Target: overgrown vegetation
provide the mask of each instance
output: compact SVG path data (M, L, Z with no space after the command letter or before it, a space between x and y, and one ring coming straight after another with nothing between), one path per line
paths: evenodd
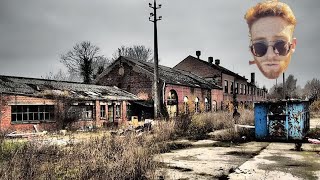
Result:
M311 117L314 118L319 118L320 116L320 100L317 100L313 102L312 103L309 108Z
M241 132L239 135L239 132L234 132L234 127L235 121L232 116L232 113L225 111L219 111L221 112L208 113L204 113L196 114L192 116L183 115L177 118L176 123L177 134L181 136L186 136L190 139L194 139L198 140L200 139L204 139L208 137L208 133L218 130L224 129L229 132L222 136L226 140L231 140L243 134L249 135L247 133ZM254 118L253 111L247 110L245 109L240 111L240 116L238 124L250 125L254 125Z
M103 135L92 137L88 140L83 140L76 143L71 143L66 146L53 145L45 141L29 141L21 143L5 140L3 135L0 136L0 179L156 179L155 169L162 165L152 160L155 154L169 151L171 147L168 141L175 139L180 136L187 136L191 139L200 139L205 137L208 132L221 129L233 129L232 114L225 112L211 113L197 114L193 116L184 115L179 117L176 121L159 121L150 132L146 132L142 134L128 133L124 136L112 135L103 132ZM248 124L248 122L252 123L253 117L251 117L252 112L243 111L241 114L240 123ZM237 135L230 133L233 139Z

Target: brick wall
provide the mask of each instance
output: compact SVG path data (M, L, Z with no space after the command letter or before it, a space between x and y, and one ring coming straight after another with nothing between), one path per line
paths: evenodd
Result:
M202 112L205 111L205 98L209 98L208 99L210 103L211 97L211 90L198 88L194 88L185 86L173 85L168 84L165 88L165 102L167 102L169 92L171 91L169 90L173 90L177 93L178 99L178 105L179 113L184 112L184 97L188 97L188 103L190 112L194 112L195 106L195 98L199 98L200 111Z
M28 96L1 95L1 99L0 110L1 113L0 118L0 130L3 131L10 131L10 132L14 131L33 132L34 130L34 125L37 125L38 130L41 131L45 130L49 131L56 130L61 127L61 125L57 119L59 111L57 107L63 107L62 105L58 105L57 101L50 99L30 97ZM18 122L11 122L11 105L55 105L55 118L51 121L40 121ZM93 116L92 120L82 120L76 121L72 123L72 127L75 128L85 127L92 126L100 127L108 123L108 119L107 115L108 111L108 105L106 105L105 114L106 112L106 118L100 117L100 101L93 101ZM126 110L126 106L127 102L125 101L120 102L121 112L121 118L115 120L119 123L124 123L127 121ZM114 113L115 111L115 105L114 107Z
M133 69L124 62L123 65L124 71L124 75L119 75L119 65L115 65L115 67L106 75L97 82L97 83L101 85L112 86L116 86L127 91L132 93L136 95L140 98L146 100L152 99L152 86L153 78L152 76L148 76L144 73L140 73Z
M220 76L221 74L221 72L211 67L207 64L204 62L200 60L199 61L195 58L191 56L189 56L175 66L174 69L178 69L188 71L198 75L199 76L206 78L209 77Z
M38 123L40 122L26 123L12 123L11 120L11 105L54 105L55 103L53 100L33 97L23 96L2 95L2 101L0 109L1 109L0 130L3 131L22 131L31 132L35 131L33 125L37 125L37 127L40 131L45 130L55 130L56 128L56 123L52 121L50 122L44 122Z
M221 71L217 69L212 67L205 62L194 57L190 56L189 56L175 66L174 68L192 72L204 78L218 76L222 75L221 80L216 79L217 84L223 87L223 89L221 90L216 90L222 92L215 92L215 94L218 94L223 96L222 100L218 96L216 100L219 108L221 108L221 103L227 105L225 104L229 103L233 101L233 95L230 91L231 87L231 82L234 82L234 87L236 83L239 83L239 92L237 95L237 99L239 103L246 103L244 102L250 103L252 102L266 100L266 98L262 96L255 94L256 95L251 95L247 93L244 93L240 94L240 86L241 84L246 85L246 89L248 88L248 84L247 81L238 78L232 75L224 74L226 73L221 73ZM227 80L228 82L228 93L224 92L224 81ZM212 99L215 100L214 96Z

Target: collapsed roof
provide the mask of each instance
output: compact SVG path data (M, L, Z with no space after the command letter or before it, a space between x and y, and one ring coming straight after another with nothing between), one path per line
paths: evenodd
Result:
M116 87L104 86L95 85L72 82L41 79L23 77L19 77L7 76L0 75L0 93L11 94L25 95L37 97L53 98L54 97L62 97L75 99L82 100L140 100L137 96L128 92L123 90Z

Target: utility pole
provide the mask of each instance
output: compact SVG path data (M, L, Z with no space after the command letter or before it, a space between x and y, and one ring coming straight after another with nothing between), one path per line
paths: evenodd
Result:
M286 97L286 91L285 78L285 74L283 71L283 99L287 98Z
M149 21L153 22L154 24L154 80L153 84L154 84L153 88L154 100L154 118L158 118L160 114L160 104L159 85L159 81L158 62L158 50L157 31L157 21L161 20L162 18L162 16L157 17L157 9L159 9L161 8L161 4L160 3L157 7L156 0L154 0L153 7L151 3L149 3L149 7L153 9L153 13L150 13Z

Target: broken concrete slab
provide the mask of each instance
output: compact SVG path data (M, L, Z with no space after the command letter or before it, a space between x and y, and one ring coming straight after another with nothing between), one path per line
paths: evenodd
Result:
M320 156L316 153L318 152L317 148L313 145L309 144L302 144L303 151L294 151L294 143L271 143L267 148L260 152L260 154L249 160L237 168L235 172L230 174L229 177L231 179L292 179L319 179L320 177L319 168L320 170Z
M226 176L235 169L250 158L258 153L262 149L269 144L267 143L259 142L255 142L247 143L240 145L229 145L229 147L218 147L219 143L215 142L215 144L208 147L193 147L185 149L175 150L168 153L161 154L155 157L155 160L164 164L164 169L166 169L168 173L165 175L165 179L177 179L181 178L200 179L205 179L220 178ZM206 141L199 142L194 144L206 142Z

